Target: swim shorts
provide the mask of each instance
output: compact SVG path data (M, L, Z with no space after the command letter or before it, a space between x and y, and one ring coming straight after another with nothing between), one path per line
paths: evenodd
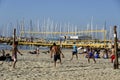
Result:
M54 54L54 61L57 61L59 59L60 61L60 54L56 54L55 56Z

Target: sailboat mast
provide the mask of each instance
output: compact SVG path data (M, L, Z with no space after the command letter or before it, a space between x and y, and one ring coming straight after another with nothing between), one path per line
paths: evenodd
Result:
M91 36L93 40L93 32L92 34L93 26L93 17L92 15L91 22Z

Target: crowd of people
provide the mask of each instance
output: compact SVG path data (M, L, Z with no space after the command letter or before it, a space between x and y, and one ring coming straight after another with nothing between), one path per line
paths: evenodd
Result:
M73 49L71 53L72 54L71 57L70 61L73 60L73 59L75 55L77 60L78 60L78 54L83 54L85 54L85 58L89 59L88 60L88 63L90 63L90 59L93 59L94 63L96 63L96 58L102 58L106 59L111 58L111 62L113 63L115 59L115 52L114 47L113 45L111 49L105 49L93 48L89 46L85 47L79 47L79 48L77 47L75 42L74 41ZM17 53L21 54L19 55L24 55L18 50L17 45L18 47L18 42L15 42L15 44L13 44L12 54L11 56L8 52L7 55L3 49L1 51L2 55L0 57L0 61L9 61L7 62L12 61L13 63L13 67L14 69L17 61ZM58 45L55 44L57 43L53 43L53 44L48 51L50 54L50 58L53 58L54 64L55 68L56 67L56 63L58 59L59 60L61 65L62 63L62 58L65 58L64 53L63 55L62 48ZM28 53L32 54L35 54L39 55L39 49L38 47L34 50L36 51L30 52ZM81 52L79 53L79 50L83 50L83 52L81 53Z

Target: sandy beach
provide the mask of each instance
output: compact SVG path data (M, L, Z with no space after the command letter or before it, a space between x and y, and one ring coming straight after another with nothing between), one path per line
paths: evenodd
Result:
M23 53L23 56L22 56L18 54L18 61L16 65L16 69L12 69L12 67L10 63L6 62L5 61L2 65L0 61L0 80L120 80L120 69L113 69L113 65L114 64L110 63L110 59L106 59L100 58L101 59L96 59L97 63L94 63L92 59L90 61L92 62L88 63L87 60L84 54L79 54L79 60L76 60L76 58L73 59L73 61L70 61L71 55L71 51L73 50L63 50L63 52L65 56L65 58L62 58L62 65L59 64L59 61L58 61L56 69L54 66L53 59L50 58L50 54L41 53L43 52L41 51L40 50L40 54L41 55L37 56L34 54L28 54L28 51L23 50L19 50Z

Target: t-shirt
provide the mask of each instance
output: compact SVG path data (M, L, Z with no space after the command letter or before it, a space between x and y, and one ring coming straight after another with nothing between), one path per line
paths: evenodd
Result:
M77 52L77 46L75 44L73 47L73 52Z

